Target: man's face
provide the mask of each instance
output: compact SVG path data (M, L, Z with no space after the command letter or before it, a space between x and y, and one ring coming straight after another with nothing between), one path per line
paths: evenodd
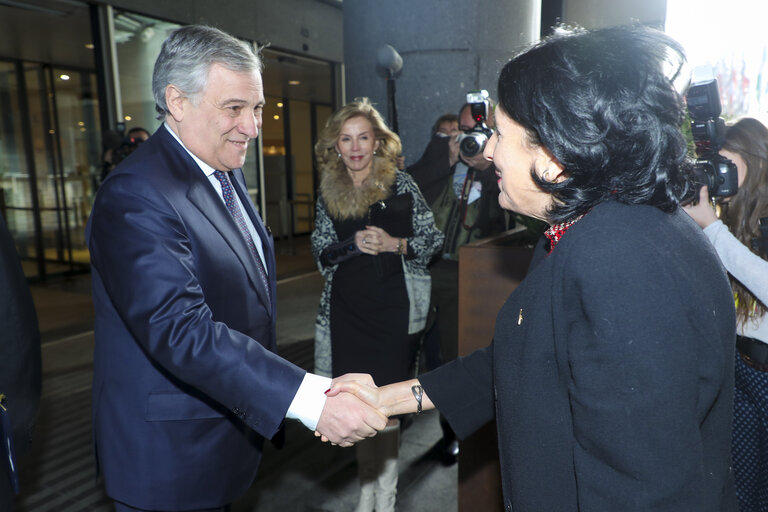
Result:
M206 87L200 95L196 104L189 98L184 99L183 116L177 120L178 135L186 147L196 156L215 169L225 171L242 167L245 160L249 141L257 137L262 124L262 111L264 103L263 84L259 71L247 72L232 71L219 64L213 64L210 69Z
M534 172L541 177L548 169L551 180L560 180L561 168L554 158L543 147L531 144L523 127L513 120L503 110L497 109L497 130L489 140L484 151L485 158L492 160L495 166L500 190L498 199L501 208L543 220L547 220L547 212L553 201L551 194L543 190L533 179L531 173Z
M475 121L471 114L471 110L469 107L465 107L461 112L459 118L459 129L463 132L470 130L475 126Z

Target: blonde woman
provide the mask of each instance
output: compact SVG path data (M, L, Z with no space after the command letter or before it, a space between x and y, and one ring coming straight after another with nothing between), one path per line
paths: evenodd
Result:
M369 372L377 384L396 382L408 377L417 333L424 328L430 295L430 279L425 265L442 244L443 235L435 226L432 214L410 176L397 169L396 158L402 152L399 137L388 129L380 115L367 99L363 98L344 106L328 121L315 148L321 179L312 244L313 254L326 280L316 324L316 370L321 374L337 376L352 372ZM399 421L393 420L385 431L356 447L362 494L357 511L394 511L398 471Z

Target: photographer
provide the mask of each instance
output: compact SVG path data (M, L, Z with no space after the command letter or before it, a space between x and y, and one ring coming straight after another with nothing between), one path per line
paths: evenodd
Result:
M506 229L506 217L498 202L499 190L494 164L483 157L482 148L470 157L460 151L461 135L471 134L478 124L472 114L472 104L467 102L459 110L459 130L447 138L436 132L420 160L408 169L421 189L434 215L437 228L445 234L445 241L440 251L429 267L432 279L431 310L424 339L426 369L432 369L457 357L458 332L458 250L461 245L502 232ZM443 459L446 464L456 462L458 453L458 443L450 427L443 420ZM494 127L494 121L490 101L485 98L485 126ZM429 181L428 177L441 177L439 182Z
M733 466L741 512L762 511L768 510L768 404L768 322L765 315L768 302L768 264L765 260L768 241L760 232L760 219L768 216L768 129L756 119L744 118L727 129L720 155L735 163L738 176L738 192L723 202L723 221L719 220L709 202L708 187L701 188L699 204L684 208L704 230L729 273L736 303L738 336L736 357L733 438Z
M103 154L102 171L100 177L100 182L104 181L109 173L125 158L130 154L143 142L147 140L150 136L149 132L145 129L141 127L133 127L123 136L124 126L119 125L117 130L110 130L105 133L103 139L104 152Z

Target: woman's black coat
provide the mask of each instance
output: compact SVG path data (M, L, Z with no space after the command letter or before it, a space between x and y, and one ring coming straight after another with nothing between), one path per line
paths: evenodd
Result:
M420 377L426 392L462 438L494 418L497 422L505 508L516 512L735 511L730 461L735 316L730 286L716 253L691 219L682 210L668 215L653 207L607 203L597 206L567 232L553 252L540 261L504 304L497 318L492 345Z

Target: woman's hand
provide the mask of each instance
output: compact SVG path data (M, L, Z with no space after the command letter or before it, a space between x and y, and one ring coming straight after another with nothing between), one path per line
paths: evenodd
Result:
M414 413L418 412L418 402L412 387L421 385L417 378L378 387L356 377L348 375L334 379L331 388L325 393L329 398L344 392L352 394L385 416L389 417L403 414ZM434 409L434 404L425 391L421 388L422 411Z
M381 228L374 226L366 226L366 229L356 232L355 237L355 241L357 246L361 252L372 255L376 255L385 252L398 252L398 247L404 253L407 248L406 241L391 236Z
M349 374L344 376L337 378L332 381L332 386L326 394L329 398L344 392L350 393L369 405L378 410L386 416L390 416L389 411L382 407L380 391L373 382L367 383L359 379L349 378L356 374Z
M702 186L699 196L699 201L693 205L693 203L683 207L683 208L689 215L702 229L707 227L718 219L715 212L710 203L709 199L708 186Z

